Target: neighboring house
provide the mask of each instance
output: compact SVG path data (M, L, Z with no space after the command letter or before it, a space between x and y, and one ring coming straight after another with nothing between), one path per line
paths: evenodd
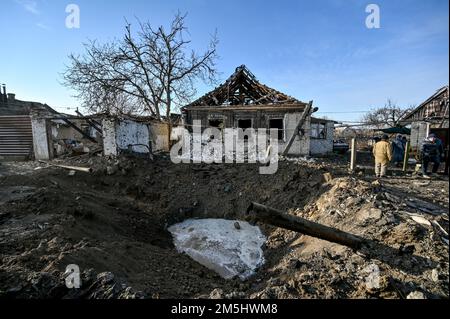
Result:
M296 133L296 137L289 151L290 155L310 155L310 131L311 118L309 114L300 130L301 136L294 131L307 104L260 83L243 64L221 85L190 104L181 109L185 125L190 129L196 120L201 121L202 130L207 127L230 128L278 129L279 153L283 152L292 135ZM323 133L318 132L318 136Z
M20 160L32 158L33 137L32 132L32 127L30 117L30 111L43 108L43 104L35 102L17 100L15 94L11 93L7 93L5 85L3 83L0 93L0 160Z
M70 140L77 141L85 141L84 137L88 136L94 141L95 139L99 140L98 132L94 130L92 126L87 120L82 117L65 114L60 114L47 105L37 102L17 100L15 93L7 93L5 85L3 83L0 93L0 159L5 160L25 160L34 158L41 159L46 159L50 158L54 155L60 155L64 150L64 146L65 142ZM42 139L47 140L53 140L54 143L48 143L55 148L48 149L41 143Z
M0 95L0 116L17 116L30 115L31 110L44 110L44 104L36 102L17 100L15 93L7 93L5 85L3 83L2 88Z
M445 149L448 151L449 143L448 135L449 131L449 86L444 86L415 109L403 118L402 122L406 124L411 124L411 146L414 151L417 151L424 138L426 138L431 133L436 134L442 141Z

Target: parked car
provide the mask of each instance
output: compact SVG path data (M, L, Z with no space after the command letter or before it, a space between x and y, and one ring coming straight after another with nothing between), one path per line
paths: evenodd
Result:
M333 143L333 152L335 152L341 154L345 154L350 148L348 143L344 140L334 140Z

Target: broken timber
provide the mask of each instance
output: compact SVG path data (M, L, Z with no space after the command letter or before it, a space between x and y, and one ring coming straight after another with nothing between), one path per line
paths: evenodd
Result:
M88 173L92 173L92 168L88 167L86 167L70 166L64 165L54 164L46 161L39 160L39 162L44 163L51 166L58 167L70 170L79 171Z
M285 156L287 155L296 137L299 133L300 128L302 127L307 117L308 116L312 113L316 111L318 109L312 109L312 107L313 101L310 101L306 106L296 127L294 130L293 134L290 138L284 150L282 155Z
M287 214L273 208L268 207L264 205L252 202L247 211L247 216L257 221L290 230L321 239L336 243L356 249L358 249L367 242L364 238L330 227L295 216Z
M49 106L45 104L44 105L44 106L49 112L54 114L57 115L61 115L60 119L62 120L77 131L81 134L87 139L94 143L98 143L96 140L87 134L81 129L76 125L65 117Z
M102 136L102 131L100 123L92 119L86 118L85 121L89 124ZM79 112L77 108L76 113L76 114L80 116L80 117L84 117L84 115L80 112Z

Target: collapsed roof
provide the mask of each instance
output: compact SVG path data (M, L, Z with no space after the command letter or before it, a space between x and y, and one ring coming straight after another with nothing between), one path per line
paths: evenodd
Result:
M246 105L255 105L300 104L304 105L305 103L260 83L245 65L240 65L235 71L225 82L216 88L185 107L186 108L204 106L204 107L213 106Z
M447 85L437 90L434 94L408 114L406 114L402 121L406 121L415 119L418 120L422 120L425 118L431 119L434 118L449 118L449 111L448 107L449 103L449 86ZM432 102L434 102L434 106L430 112L426 112L425 108Z

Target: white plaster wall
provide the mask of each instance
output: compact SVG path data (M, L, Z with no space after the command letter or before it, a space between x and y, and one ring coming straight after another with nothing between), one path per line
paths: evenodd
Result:
M127 150L129 144L142 144L147 146L132 146L132 151L138 153L149 153L149 130L147 124L140 123L129 120L123 120L125 121L120 121L118 126L116 126L116 137L117 147L122 150Z
M104 155L107 156L111 155L115 156L118 155L118 151L116 141L116 121L113 119L104 118L102 122L102 129L103 141Z
M46 119L42 119L32 118L31 120L33 139L33 144L35 159L38 160L49 160L51 157L48 140L47 129L47 123Z
M290 155L310 155L310 138L309 134L310 124L310 117L308 117L302 127L305 132L301 139L297 135L288 153ZM285 134L284 141L279 141L279 153L283 153L288 142L292 135L301 117L302 113L287 113L284 118Z
M329 153L333 152L334 127L334 123L332 122L327 122L326 131L327 134L326 139L322 139L310 138L310 154L313 155L321 155Z
M131 148L133 152L140 153L149 153L149 130L147 124L137 122L130 120L126 120L104 119L102 125L103 136L104 152L105 155L118 155L120 150L128 150L128 145L133 145ZM142 144L140 145L134 145L136 144Z

